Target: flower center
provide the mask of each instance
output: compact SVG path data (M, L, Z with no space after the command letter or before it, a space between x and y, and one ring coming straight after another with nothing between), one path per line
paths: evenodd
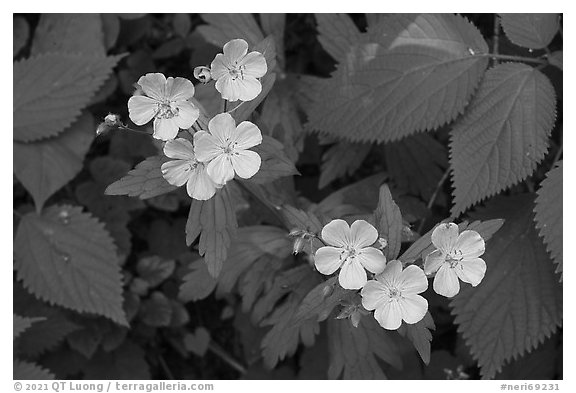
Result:
M464 258L461 256L461 251L457 250L453 252L445 255L445 262L449 264L450 268L456 268L462 260Z
M244 79L244 75L245 67L244 65L239 66L235 64L230 68L229 67L228 71L233 80L235 80L239 78L242 80Z
M341 254L340 259L346 262L352 261L359 253L355 248L351 247L347 247L342 250Z
M238 144L238 142L232 142L228 140L227 139L227 143L222 149L224 154L229 155L227 156L239 155L239 153L235 151Z
M402 297L402 294L400 290L394 287L390 288L389 289L389 296L391 300L397 300Z
M164 102L156 104L158 105L158 110L156 116L158 118L169 119L174 117L178 115L179 110L176 106L175 102L170 102L166 101Z

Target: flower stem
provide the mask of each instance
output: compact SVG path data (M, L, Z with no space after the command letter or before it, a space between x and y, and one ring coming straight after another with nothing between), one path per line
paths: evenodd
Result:
M472 57L488 57L494 60L498 59L499 60L519 61L522 62L530 62L540 64L548 64L547 61L540 58L534 58L519 56L506 55L491 53L487 53L483 54L476 54Z
M439 181L427 205L427 209L430 210L432 207L438 195L438 194L444 183L447 179L449 175L450 171L449 167L445 172L441 179ZM426 221L426 217L424 217L421 221L418 228L417 233L421 233L424 227L424 225Z
M224 361L240 373L240 374L245 375L247 372L246 368L230 355L223 349L217 344L213 342L210 342L208 349L213 353Z
M240 103L240 104L233 108L228 111L227 113L230 114L236 110L237 109L245 103L243 102Z

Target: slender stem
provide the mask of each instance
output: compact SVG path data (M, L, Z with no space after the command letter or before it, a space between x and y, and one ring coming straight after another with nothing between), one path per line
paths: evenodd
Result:
M494 16L494 22L493 43L493 51L492 49L493 54L498 55L499 53L499 44L500 22L500 18L496 13ZM492 59L495 66L498 64L498 59L494 58Z
M448 168L445 172L442 177L439 181L427 205L427 209L430 210L432 207L438 195L441 188L448 177L450 172L450 168ZM426 220L425 216L421 221L417 232L420 233L422 232Z
M131 128L126 126L118 126L118 128L124 130L134 132L140 134L144 134L150 136L150 133L149 133L145 131L134 129Z
M208 350L209 350L219 357L228 364L243 375L245 375L247 372L246 368L238 361L230 355L222 348L217 344L212 341L209 345Z
M227 112L228 114L229 112L229 114L233 112L237 109L244 104L244 101L242 102L238 105Z
M514 61L529 62L540 64L545 64L549 63L545 60L538 58L534 58L519 56L506 55L490 53L487 53L483 54L476 54L472 56L475 57L488 57L493 59L506 60Z
M175 378L173 374L167 364L162 355L163 354L158 354L158 359L162 368L164 372L168 378L166 379L172 380L176 379Z

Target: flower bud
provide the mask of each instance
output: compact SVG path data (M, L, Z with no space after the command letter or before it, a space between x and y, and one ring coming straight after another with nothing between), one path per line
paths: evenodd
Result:
M211 72L209 68L205 66L199 66L194 69L193 73L194 77L200 81L202 83L207 83L212 79L211 76Z
M302 250L304 246L304 238L302 237L297 237L294 242L293 249L293 254L295 255L302 251Z
M381 249L385 249L383 248L387 247L388 243L387 239L383 238L379 238L378 241L378 242L380 246L379 248Z
M123 126L123 124L119 115L110 113L104 118L104 122L100 123L97 128L96 133L97 137L98 136L118 127Z

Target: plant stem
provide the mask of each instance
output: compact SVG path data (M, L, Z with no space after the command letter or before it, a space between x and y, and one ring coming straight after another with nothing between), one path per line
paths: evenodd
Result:
M519 56L506 55L490 53L483 54L476 54L472 57L488 57L494 59L515 61L526 62L530 62L540 64L548 64L547 61L540 58L534 58Z
M494 55L498 55L499 53L499 42L500 24L500 20L499 16L495 14L494 18L494 22L493 43L493 49L492 51ZM493 64L496 65L498 64L498 59L494 58L493 59Z
M448 177L450 172L450 168L448 168L445 172L442 177L439 181L427 205L427 209L430 210L432 207L438 195L438 194L444 183ZM418 228L417 232L420 233L423 229L426 220L425 216L421 221Z
M161 354L158 354L158 359L162 368L164 372L168 378L166 379L173 380L175 379L173 374Z
M246 368L230 355L222 348L217 344L212 341L209 345L208 349L232 367L243 375L245 375L247 372Z
M229 112L229 114L233 112L237 109L244 104L244 101L242 102L238 105L227 112L228 114Z

